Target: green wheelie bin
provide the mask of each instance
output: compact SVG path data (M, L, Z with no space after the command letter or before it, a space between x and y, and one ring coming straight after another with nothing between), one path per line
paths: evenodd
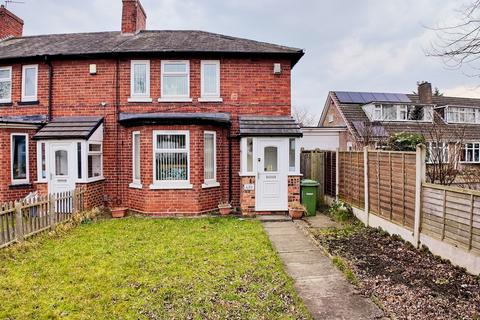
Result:
M312 216L316 215L317 192L317 187L318 189L319 184L316 180L305 179L301 181L301 202L305 207L307 211L307 216Z

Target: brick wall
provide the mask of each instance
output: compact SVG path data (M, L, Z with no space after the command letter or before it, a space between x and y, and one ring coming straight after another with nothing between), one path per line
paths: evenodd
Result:
M182 196L186 213L212 210L217 200L226 201L228 197L228 187L200 190L197 179L193 191L158 191L133 190L127 187L131 180L131 130L149 131L155 127L129 128L120 126L116 120L116 79L117 61L112 59L84 60L61 60L52 62L54 71L53 84L53 101L52 110L53 118L63 116L95 115L104 117L104 192L109 205L130 205L140 211L150 211L155 213L178 212L183 210L165 205L165 199L171 199L170 204ZM200 92L200 59L190 59L190 90L193 101L189 103L171 103L159 102L161 79L160 74L161 58L150 59L150 88L152 103L129 103L130 89L130 59L122 59L118 61L120 82L118 111L133 113L166 112L222 112L229 113L233 119L230 135L235 136L238 132L238 115L290 115L290 61L281 59L221 59L221 94L224 103L213 103L199 102ZM21 76L22 64L13 64L12 105L0 106L0 116L19 115L48 114L48 66L43 62L25 61L24 64L39 63L38 105L23 106L18 104L21 98ZM239 205L240 180L238 174L240 167L239 141L235 138L232 142L232 175L233 205ZM227 128L220 133L216 139L224 139L216 144L219 154L218 161L223 161L224 165L217 166L228 172L228 151ZM142 145L148 146L144 151L151 154L151 136L144 134L142 138ZM282 75L273 75L273 63L282 63ZM97 75L89 75L89 64L97 64ZM3 176L0 180L0 186L4 188L8 182ZM191 128L195 134L199 134L204 128ZM200 148L194 151L203 158L203 153ZM142 174L149 175L145 179L152 179L150 174L142 169ZM198 197L194 198L190 197L193 192L198 192ZM180 56L167 59L187 59ZM226 186L228 177L222 176ZM141 198L142 194L146 197L148 204ZM147 57L135 57L140 60ZM203 161L199 167L203 169ZM31 164L31 169L37 167Z
M328 127L344 126L346 125L341 115L336 106L332 100L330 100L330 103L327 110L325 118L322 124L320 125ZM331 122L329 121L332 120Z
M294 202L300 202L300 185L301 177L299 176L289 176L288 179L288 198L289 206Z
M103 180L90 183L77 183L76 186L78 188L82 188L84 191L84 209L88 210L89 209L102 206L104 205L104 181Z
M23 33L23 24L24 24L23 20L16 16L8 10L2 5L0 7L0 39L12 36L15 37L21 37Z

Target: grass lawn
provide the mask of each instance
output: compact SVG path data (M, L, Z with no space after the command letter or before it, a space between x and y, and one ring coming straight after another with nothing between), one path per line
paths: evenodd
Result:
M309 314L294 290L292 281L284 272L281 264L259 222L232 218L166 219L129 218L120 220L107 220L80 226L64 236L55 238L42 237L26 250L9 255L0 252L0 319L204 319L310 319Z

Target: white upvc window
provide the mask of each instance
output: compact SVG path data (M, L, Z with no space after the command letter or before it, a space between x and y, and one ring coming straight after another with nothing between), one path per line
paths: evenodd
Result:
M131 188L142 188L141 179L141 142L140 138L141 136L139 131L136 131L132 133L132 182L130 185Z
M153 131L153 184L149 187L152 189L191 189L190 178L190 156L189 131L175 131Z
M190 97L190 66L188 60L174 60L170 61L161 61L161 98L159 98L159 102L189 102L193 100Z
M461 154L461 162L466 163L480 163L480 143L476 142L471 142L473 143L467 143L464 145L464 149L462 153Z
M217 169L216 158L217 160L216 154L217 150L216 149L216 132L212 131L205 131L204 134L204 183L202 186L203 188L212 187L216 187L220 185L217 181Z
M254 148L256 148L256 144L253 142L256 140L252 137L246 137L241 139L241 175L245 176L249 176L254 175L255 166L254 159L254 152L255 152Z
M22 102L30 102L37 101L38 81L38 65L24 65L22 68Z
M152 100L150 96L150 60L131 60L130 85L130 96L128 100L130 102L151 102Z
M46 151L46 143L44 142L37 142L37 181L40 182L47 182L47 165L46 156L47 158Z
M103 177L103 154L102 149L103 147L101 142L89 142L87 150L87 179L97 179Z
M220 60L201 60L201 96L199 99L200 102L205 101L221 102L222 100L220 96Z
M28 138L28 134L14 133L16 134L11 134L11 174L12 184L16 185L21 184L25 184L29 183L29 161Z
M9 103L13 100L11 100L12 84L12 67L0 67L0 103Z
M427 157L426 162L429 164L447 164L449 161L449 144L446 142L428 142L426 143L427 151Z
M452 123L480 123L480 109L471 107L467 107L447 106L447 122Z
M294 138L290 138L289 141L289 172L292 173L298 173L297 167L298 159L297 161L296 143L296 139Z

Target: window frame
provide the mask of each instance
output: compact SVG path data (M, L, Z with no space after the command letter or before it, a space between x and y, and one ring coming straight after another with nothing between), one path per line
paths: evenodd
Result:
M38 64L34 64L32 65L23 65L22 68L22 84L21 101L24 102L33 102L38 101ZM35 84L34 88L35 90L35 94L31 96L27 96L25 93L26 77L25 78L26 73L26 69L30 69L31 68L35 69Z
M151 94L150 69L150 60L131 60L130 69L130 97L128 98L128 102L152 102ZM146 65L146 93L135 93L135 85L134 81L135 65Z
M461 163L468 164L476 164L480 163L480 142L465 142L467 143L463 143L462 153L463 155L463 161L461 158L459 162ZM472 150L473 157L473 161L471 161L467 160L467 154L468 150ZM479 152L479 160L477 161L474 160L475 156L475 150L478 150ZM472 146L471 148L467 147L470 143ZM474 146L476 145L477 147Z
M429 105L402 104L393 104L380 103L378 104L369 104L374 106L369 108L368 109L368 105L364 106L363 110L372 121L395 122L432 122L433 118L433 106ZM423 107L423 119L419 120L409 119L410 109L412 107ZM385 116L385 106L391 106L395 108L395 119L387 119ZM425 115L428 113L428 116Z
M38 141L37 144L37 182L48 182L47 175L48 170L47 151L47 143L44 141ZM45 161L45 177L42 177L42 168L43 164L42 161L44 157ZM42 149L42 144L44 147L43 151Z
M10 75L7 81L7 78L4 78L0 79L0 82L10 82L10 88L8 98L3 98L5 99L0 98L0 103L11 103L12 101L12 82L13 74L12 76L13 68L10 66L3 66L5 67L0 67L0 71L7 70L8 70Z
M241 152L240 167L241 165L240 171L240 175L243 176L255 176L256 166L255 156L256 150L256 139L253 137L242 137L244 138L241 138L240 146ZM251 139L252 143L252 171L248 171L248 140Z
M471 124L479 124L480 122L480 109L470 106L447 106L446 115L446 122L448 123ZM466 121L467 117L468 111L472 111L473 115L473 122ZM461 115L463 116L463 121L459 120ZM455 117L451 116L451 114L455 114ZM452 118L457 118L455 119L450 119Z
M29 178L29 139L28 134L24 133L12 133L10 136L10 163L11 179L12 185L18 185L29 184L30 179ZM25 138L25 145L26 173L26 178L24 179L14 179L14 137L16 136L20 136Z
M161 60L161 66L160 81L161 97L157 100L160 102L191 102L192 98L190 96L191 92L190 87L190 60ZM187 81L187 95L166 95L164 91L164 83L165 85L164 76L164 75L171 75L186 75ZM184 63L186 66L186 72L169 72L165 73L165 65L166 65L171 63Z
M439 142L433 141L428 141L424 144L426 144L427 153L426 162L427 164L431 164L436 165L434 164L439 164L441 163L436 163L429 155L433 152L431 151L433 148L433 144L437 144L438 145L434 148L439 148L438 144L441 144L441 148L443 153L442 157L446 157L446 159L442 159L442 160L441 164L445 164L449 163L450 159L449 143L444 141Z
M200 79L201 89L201 97L197 101L204 102L222 102L223 100L221 97L221 78L220 80L221 73L221 69L220 60L201 60L201 75ZM205 65L216 65L216 92L212 94L212 93L209 94L205 92L205 86L204 81L205 77L205 73L204 69Z
M140 189L142 188L141 177L141 132L139 131L133 131L132 134L132 183L128 186L131 188L136 188ZM136 152L135 154L136 149L135 138L137 135L139 138L140 150L139 148L140 154L140 158L138 163L140 175L137 180L135 176L136 156Z
M216 187L220 186L219 182L217 180L217 135L215 131L204 131L204 183L202 184L202 188ZM206 136L208 135L213 135L213 172L214 176L213 179L206 179L205 176L205 170L206 166L205 165L206 161L205 152L205 146Z
M100 180L104 179L103 160L103 142L101 141L87 141L86 144L86 151L85 149L86 157L86 164L85 168L86 172L86 180L89 182ZM88 167L88 160L90 155L100 155L100 175L91 177L89 176ZM100 151L90 151L90 145L100 145Z
M186 130L153 130L152 135L152 178L153 183L150 185L150 189L191 189L194 187L191 183L191 172L190 131ZM171 152L178 152L178 150L186 151L187 157L187 180L157 180L156 178L157 174L156 169L156 154L162 152L166 153L170 151ZM157 135L185 135L185 149L161 149L157 149Z

